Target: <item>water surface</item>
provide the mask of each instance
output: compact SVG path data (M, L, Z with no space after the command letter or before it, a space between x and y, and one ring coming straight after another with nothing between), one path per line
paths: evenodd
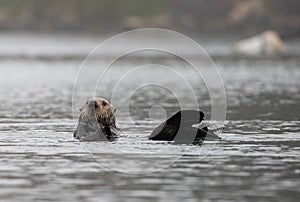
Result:
M1 41L6 42L0 49L1 58L0 63L1 72L0 77L0 151L1 155L0 172L0 191L1 201L138 201L145 199L155 201L295 201L299 198L300 176L300 121L299 117L300 101L300 60L296 57L289 57L281 59L249 59L233 58L228 55L229 42L220 39L216 41L200 39L213 56L218 55L215 60L225 85L227 100L227 117L225 130L219 134L223 139L207 141L201 146L174 145L163 142L148 141L147 137L162 118L159 113L156 120L150 120L148 111L154 105L162 105L168 114L175 112L179 107L176 96L162 88L151 86L139 89L132 97L129 104L131 119L129 120L123 108L128 91L137 83L134 79L121 85L116 96L117 120L125 134L114 143L103 142L83 144L73 139L73 131L76 126L77 106L72 110L72 95L75 78L82 60L81 56L88 53L99 39L95 36L35 35L28 34L21 40L17 34L10 35L2 34ZM108 97L113 89L111 85L126 69L143 62L137 59L124 61L115 64L110 78L104 81L97 91L99 96ZM94 89L89 83L102 66L102 58L97 58L93 63L88 74L76 92L82 99L90 97ZM209 120L211 106L209 94L203 82L197 79L198 85L197 96L200 107L207 115ZM150 62L167 64L192 80L195 79L187 66L173 58L162 58ZM165 84L177 88L176 93L185 98L186 107L191 106L191 98L184 85L172 77L161 76ZM140 75L141 80L151 77L160 79L155 71L148 71ZM75 100L77 105L81 105L82 100ZM293 45L293 51L297 51L297 46ZM12 40L19 40L17 45ZM145 63L150 63L146 57Z

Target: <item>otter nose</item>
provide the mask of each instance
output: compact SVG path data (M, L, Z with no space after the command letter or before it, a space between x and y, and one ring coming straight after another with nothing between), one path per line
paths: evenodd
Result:
M91 101L90 104L91 106L96 107L97 107L97 102L95 101Z

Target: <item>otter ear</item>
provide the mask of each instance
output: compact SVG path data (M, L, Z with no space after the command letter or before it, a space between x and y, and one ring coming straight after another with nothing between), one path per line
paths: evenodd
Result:
M79 108L80 113L82 110L82 108Z
M114 108L113 110L113 114L114 113L118 110Z

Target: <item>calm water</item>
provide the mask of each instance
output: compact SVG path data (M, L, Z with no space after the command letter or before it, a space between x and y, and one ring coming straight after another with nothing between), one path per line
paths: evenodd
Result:
M88 72L79 82L79 87L75 89L74 115L72 111L72 95L75 78L83 57L103 39L96 36L84 36L13 34L1 34L0 61L0 135L0 197L2 201L137 201L144 200L155 201L298 201L300 196L300 116L300 61L298 57L288 57L281 59L242 59L230 57L228 47L233 40L205 40L204 47L214 56L225 86L227 98L227 119L224 123L226 127L220 135L223 139L206 141L202 146L173 145L165 142L153 142L146 139L152 129L165 117L160 112L161 108L150 108L154 105L162 105L168 115L176 111L179 107L176 97L166 89L158 86L147 86L140 88L127 100L128 92L136 87L137 82L153 78L164 81L166 86L174 86L176 93L184 98L185 107L191 107L191 95L182 83L178 81L167 72L147 70L129 79L117 88L113 104L117 109L117 120L124 133L117 141L112 143L102 142L83 144L73 139L73 131L76 126L77 108L84 103L84 99L93 96L95 89L91 81L102 67L102 59L94 59ZM104 80L95 93L102 97L109 97L113 91L113 83L131 67L145 63L159 63L173 67L197 86L197 97L201 109L206 112L209 120L211 107L209 94L202 80L196 80L186 66L175 58L169 57L156 60L129 59L115 63L108 80ZM290 52L300 55L299 46L300 42L290 42ZM130 112L130 120L125 114L128 107ZM211 123L215 126L222 123Z

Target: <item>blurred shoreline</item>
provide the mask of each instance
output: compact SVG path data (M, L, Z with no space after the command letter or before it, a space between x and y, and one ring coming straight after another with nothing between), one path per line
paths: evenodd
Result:
M104 34L111 33L117 33L139 28L152 27L162 28L174 30L183 33L201 33L217 35L238 35L243 37L247 37L269 29L275 30L283 39L299 38L300 34L300 28L299 15L300 3L296 0L288 0L283 2L282 0L245 0L241 1L231 0L224 1L216 0L185 0L187 1L175 0L149 1L145 0L123 0L122 2L115 0L106 1L104 0L90 0L86 1L80 0L63 0L59 1L45 0L40 1L30 0L26 1L12 0L10 1L0 0L0 31L18 31L45 32L98 33Z

